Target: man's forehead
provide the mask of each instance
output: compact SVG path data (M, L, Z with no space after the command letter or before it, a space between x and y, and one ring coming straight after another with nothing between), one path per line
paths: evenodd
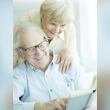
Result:
M20 42L21 46L23 46L25 48L36 45L43 41L44 40L44 36L43 35L40 31L36 30L31 30L33 31L21 32L20 35Z
M24 31L20 32L20 34L21 38L28 37L26 38L36 36L36 38L40 38L43 39L44 38L43 33L42 34L39 30L35 29L35 30Z

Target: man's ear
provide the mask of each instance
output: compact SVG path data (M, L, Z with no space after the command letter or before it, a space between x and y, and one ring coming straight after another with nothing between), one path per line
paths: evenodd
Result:
M24 55L23 51L18 48L17 49L18 53L23 57L24 57Z

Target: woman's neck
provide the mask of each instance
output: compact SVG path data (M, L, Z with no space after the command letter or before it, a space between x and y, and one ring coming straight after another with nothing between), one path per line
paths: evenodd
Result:
M50 43L52 40L53 39L48 39L49 45Z

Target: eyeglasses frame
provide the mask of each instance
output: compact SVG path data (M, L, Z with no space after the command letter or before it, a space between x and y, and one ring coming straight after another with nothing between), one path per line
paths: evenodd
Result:
M27 51L26 50L33 47L37 48L37 47L41 50L39 47L40 44L46 41L47 43L48 41L48 39L51 39L49 38L47 39L46 39L40 43L34 46L30 47L29 47L25 49L21 47L17 47L20 49L26 51L27 54L29 55ZM45 49L42 50L42 51L46 49L48 46L48 43L47 46Z

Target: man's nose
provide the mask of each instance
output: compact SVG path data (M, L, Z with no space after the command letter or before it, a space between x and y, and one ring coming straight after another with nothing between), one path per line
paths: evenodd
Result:
M35 55L42 55L43 53L44 52L37 47L35 53Z

